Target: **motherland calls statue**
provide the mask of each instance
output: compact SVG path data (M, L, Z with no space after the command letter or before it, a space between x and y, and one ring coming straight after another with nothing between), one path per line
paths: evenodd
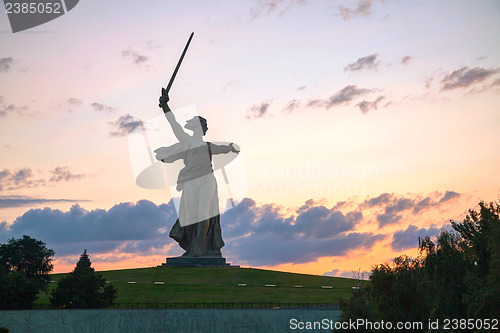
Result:
M182 192L177 220L171 230L170 235L185 251L182 257L222 257L221 249L224 245L221 233L218 192L216 179L213 173L212 156L218 154L225 154L230 152L239 153L238 149L231 143L227 145L220 145L202 140L208 129L206 118L197 116L187 121L184 128L193 132L193 135L187 134L178 122L168 105L169 98L166 90L162 88L162 95L160 99L160 105L175 135L179 142L169 147L162 147L155 150L157 160L167 163L172 163L179 159L183 160L185 167L180 171L177 181L177 189Z

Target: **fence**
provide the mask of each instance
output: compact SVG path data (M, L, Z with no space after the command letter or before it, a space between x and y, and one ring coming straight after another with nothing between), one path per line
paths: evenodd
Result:
M141 302L136 302L132 303L116 303L109 309L193 309L277 309L290 309L313 310L340 310L339 305L335 303L312 303L290 302L286 303L280 302L203 302ZM54 309L50 304L36 304L34 308L37 309Z

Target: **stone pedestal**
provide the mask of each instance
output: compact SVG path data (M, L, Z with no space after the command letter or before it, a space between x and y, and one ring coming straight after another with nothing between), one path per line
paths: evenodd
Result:
M228 263L226 263L226 258L220 257L184 257L171 257L166 259L166 263L163 263L162 266L188 267L240 267L238 266L232 266Z

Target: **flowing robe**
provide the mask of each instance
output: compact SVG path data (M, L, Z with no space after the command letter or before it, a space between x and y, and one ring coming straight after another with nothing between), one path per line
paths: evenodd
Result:
M212 166L212 154L229 153L232 149L230 145L217 145L198 140L191 136L187 136L184 140L169 147L162 147L155 150L157 159L167 163L171 163L179 159L183 160L185 166L179 173L177 184L177 190L182 191L178 217L170 232L170 237L177 241L186 252L182 256L193 257L222 257L221 249L224 245L221 232L217 185Z

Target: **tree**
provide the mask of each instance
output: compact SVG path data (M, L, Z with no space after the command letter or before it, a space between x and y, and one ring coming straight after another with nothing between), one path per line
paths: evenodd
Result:
M28 236L24 235L23 238L17 239L11 238L8 243L0 245L0 257L10 270L19 271L23 271L27 277L35 277L41 279L48 279L48 273L53 270L52 260L53 262L54 251L46 248L44 243Z
M468 248L464 246L463 240L458 232L453 231L442 230L434 242L428 237L419 240L419 247L422 259L422 276L420 285L420 289L425 296L427 305L429 309L429 319L460 318L466 318L466 307L462 300L463 295L467 293L471 285L464 280L467 272L471 270L473 265Z
M427 321L426 314L425 299L418 289L419 277L421 274L421 266L419 260L410 258L406 256L400 256L388 263L376 265L373 268L369 278L369 283L365 283L360 289L354 291L350 299L340 299L340 306L342 313L339 320L344 321L355 320L362 318L372 322L391 321L389 322L420 321ZM341 331L371 332L371 329L361 330L343 330Z
M369 283L356 292L347 300L341 300L340 304L342 312L341 320L345 321L350 319L365 318L371 321L421 321L448 318L500 318L500 207L498 203L488 203L480 202L478 211L471 210L462 223L451 222L453 230L444 230L432 241L429 236L419 240L419 257L414 259L403 256L394 259L392 263L377 265L372 270Z
M44 243L28 236L24 235L22 239L10 239L7 244L0 245L0 283L2 287L0 290L0 309L28 309L32 308L35 301L40 290L46 290L49 279L49 274L53 268L52 262L55 251L46 248Z
M85 249L73 271L59 281L57 287L50 293L50 301L53 306L59 308L99 308L112 306L116 298L117 290L112 285L106 284L106 280L101 273L97 273L91 266L91 262Z
M479 202L480 207L479 211L470 210L463 223L459 224L452 222L453 227L462 235L464 242L464 247L470 249L471 268L467 273L465 279L466 283L470 286L468 294L464 295L464 302L467 306L467 313L468 317L483 318L491 317L496 318L500 318L500 204Z
M339 305L342 311L339 320L342 322L352 320L356 320L360 318L374 322L377 315L375 314L376 308L373 304L371 294L371 288L369 284L364 284L359 289L355 289L350 299L340 298ZM348 329L342 329L334 330L334 332L358 332L360 333L371 332L364 328L351 329L347 328Z
M462 223L452 222L453 231L443 231L437 238L435 243L427 238L421 242L420 248L425 254L424 265L426 272L426 281L427 297L432 309L430 318L483 318L500 317L500 207L498 203L489 203L479 202L479 211L471 210Z

